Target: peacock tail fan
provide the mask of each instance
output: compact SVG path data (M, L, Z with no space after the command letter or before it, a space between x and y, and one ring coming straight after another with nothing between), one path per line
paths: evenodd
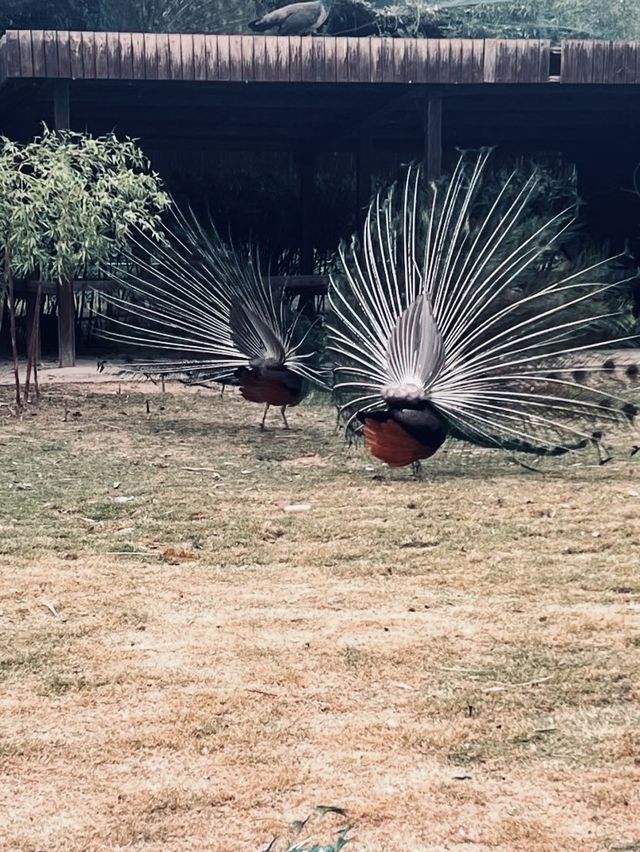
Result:
M620 280L620 258L575 257L577 203L572 198L560 211L545 215L540 199L541 172L516 170L497 179L488 169L490 151L461 155L449 178L427 184L418 167L409 167L404 182L373 198L360 239L341 249L341 273L332 277L327 342L335 361L335 394L348 429L361 429L359 423L391 410L427 409L445 424L448 436L482 446L540 455L555 455L598 444L604 427L632 423L637 411L632 398L638 370L631 362L615 382L608 349L625 349L627 361L634 361L633 324L625 282Z
M138 230L117 266L107 271L119 288L106 297L108 312L103 337L144 353L145 357L127 365L126 370L152 376L166 375L192 384L233 383L236 370L263 362L272 367L285 367L311 384L326 388L325 377L316 344L318 339L317 324L295 308L283 285L262 274L258 253L249 249L239 250L222 239L211 221L205 227L192 213L186 214L173 207L168 227L160 242Z

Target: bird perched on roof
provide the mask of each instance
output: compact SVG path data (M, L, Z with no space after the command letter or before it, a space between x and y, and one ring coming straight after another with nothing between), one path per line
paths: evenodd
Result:
M144 360L127 365L126 370L148 376L168 376L190 384L232 384L238 386L243 399L265 405L261 426L263 430L269 406L278 406L287 429L286 408L299 405L314 384L325 389L318 354L311 341L312 324L293 308L281 285L277 287L260 273L255 255L244 256L223 242L213 225L207 229L177 212L175 226L161 246L140 234L136 255L129 258L132 270L114 276L124 289L124 296L113 295L108 298L116 315L103 335L110 339L170 354L169 360Z
M542 223L530 209L538 178L534 172L524 181L515 173L502 185L492 187L485 175L488 150L471 160L462 155L449 180L425 188L418 168L409 169L402 191L372 200L360 242L341 252L343 275L332 281L330 296L329 349L335 357L336 391L348 428L361 433L371 454L392 466L417 465L452 438L481 446L550 457L590 446L600 449L603 423L628 424L636 415L635 405L602 380L608 371L598 348L618 346L634 337L623 313L611 306L620 283L597 282L603 262L563 276L548 259L574 219L570 208Z
M299 2L280 7L247 24L254 32L265 32L271 30L277 30L277 35L302 35L315 33L324 24L328 17L330 9L329 0L308 0L308 2Z

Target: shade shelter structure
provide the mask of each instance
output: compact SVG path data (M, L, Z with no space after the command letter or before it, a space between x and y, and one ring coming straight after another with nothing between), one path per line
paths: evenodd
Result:
M429 177L439 177L444 154L457 147L497 146L504 151L522 153L556 150L578 165L581 194L588 203L586 217L595 233L621 240L630 233L636 201L631 192L634 167L640 159L640 44L602 41L564 41L558 49L545 40L488 40L248 36L19 30L6 32L0 40L0 131L13 139L30 139L44 123L57 129L68 128L99 134L111 131L136 138L162 176L177 162L206 170L225 152L283 152L294 161L298 183L297 202L285 213L299 225L299 273L292 286L320 292L327 282L314 277L314 245L324 222L318 221L314 193L319 160L327 151L348 153L355 172L354 217L363 216L381 156L423 160ZM73 363L74 292L58 292L61 363Z

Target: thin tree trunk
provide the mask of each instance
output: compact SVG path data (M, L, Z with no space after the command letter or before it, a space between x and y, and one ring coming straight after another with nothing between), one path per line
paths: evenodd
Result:
M86 291L83 286L80 296L80 303L78 313L78 318L77 322L78 330L82 341L82 327L84 318L84 314L86 299Z
M1 341L1 336L4 318L6 298L7 298L6 285L4 281L2 282L3 286L2 292L0 295L0 343Z
M6 297L7 297L6 282L4 279L2 282L2 291L0 295L0 336L1 336L3 324L5 303Z
M24 392L25 401L29 402L29 393L32 368L33 369L34 379L34 384L36 391L36 396L39 396L39 390L37 378L38 347L39 337L39 321L42 286L42 282L39 280L36 295L35 304L31 331L28 343L28 355L27 368Z
M5 250L5 276L7 285L10 323L10 331L14 370L16 395L16 402L18 407L21 407L22 403L20 387L19 366L16 333L16 322L15 299L13 274L11 266L11 250L8 246Z
M41 355L40 338L40 327L42 292L42 283L40 280L38 290L37 309L35 319L36 326L35 349L35 354L33 366L34 378L34 385L36 393L36 398L39 399L40 395L38 376L39 359Z
M58 299L58 327L59 349L59 362L61 367L70 367L75 365L75 329L76 321L73 277L64 277L58 283L57 291Z

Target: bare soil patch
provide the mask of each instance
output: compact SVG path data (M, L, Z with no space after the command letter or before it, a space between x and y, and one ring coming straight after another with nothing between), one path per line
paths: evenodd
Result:
M290 412L291 432L284 432L275 411L265 434L258 431L259 410L232 393L148 393L145 385L48 387L41 405L17 419L0 405L0 848L15 850L203 850L256 852L276 837L275 851L308 837L329 843L348 824L353 852L407 852L411 850L640 850L640 491L638 458L624 453L602 468L587 456L555 461L538 474L526 472L495 453L450 449L427 464L423 482L378 464L361 449L345 447L330 406L309 403ZM11 387L4 387L0 402L11 403ZM344 810L321 814L317 805Z

